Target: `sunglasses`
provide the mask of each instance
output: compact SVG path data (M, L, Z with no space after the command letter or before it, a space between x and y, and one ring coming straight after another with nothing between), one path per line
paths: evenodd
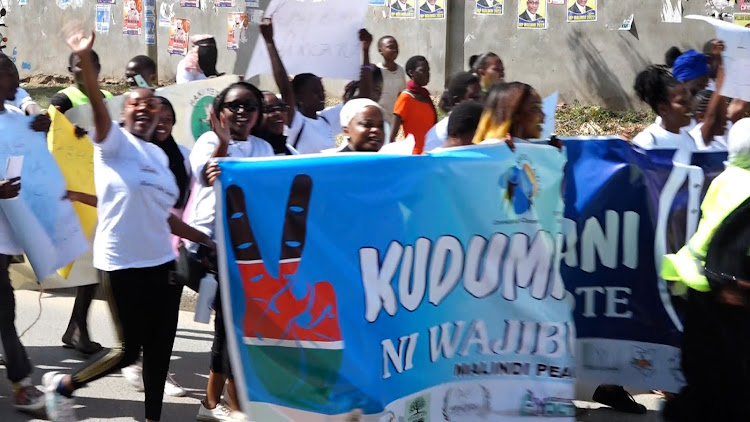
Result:
M285 112L289 109L289 105L284 103L282 103L277 105L271 106L266 106L264 109L265 113L272 114L270 113L279 112Z
M258 111L259 107L258 103L249 101L247 102L237 101L233 101L224 104L224 108L228 109L234 113L238 113L242 109L248 112L253 112Z
M126 103L127 105L137 109L143 106L150 112L156 112L160 110L161 106L161 101L157 98L136 99L131 97L132 98L128 98Z

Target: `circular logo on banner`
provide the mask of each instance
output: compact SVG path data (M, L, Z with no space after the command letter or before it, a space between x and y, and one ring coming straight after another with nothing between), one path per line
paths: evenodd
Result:
M187 121L189 125L189 133L192 135L194 143L203 134L211 130L209 114L215 97L219 93L216 89L208 88L199 91L192 97L189 103L191 107L189 108Z

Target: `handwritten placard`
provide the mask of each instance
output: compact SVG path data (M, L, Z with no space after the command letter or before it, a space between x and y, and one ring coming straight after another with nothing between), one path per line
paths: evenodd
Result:
M358 37L358 30L364 27L364 20L368 7L368 0L330 0L323 2L311 0L286 1L281 0L272 0L264 15L273 19L275 43L287 71L291 74L310 72L322 77L351 80L359 78L359 69L361 62L361 47ZM268 51L262 38L257 42L246 73L246 78L261 74L268 74L272 73Z

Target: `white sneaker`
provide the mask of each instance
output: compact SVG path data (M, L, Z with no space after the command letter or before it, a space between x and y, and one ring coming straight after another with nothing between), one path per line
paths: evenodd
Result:
M124 378L136 391L141 392L145 391L142 374L142 366L138 363L129 366L121 369L121 373Z
M196 417L196 421L209 422L226 422L224 421L232 422L237 420L232 418L232 411L227 407L222 404L218 404L214 409L207 409L202 400L199 411Z
M174 378L172 373L168 373L164 389L164 394L174 397L185 397L186 393L185 389L178 384Z
M65 397L57 392L57 388L64 376L55 372L48 372L43 376L42 381L45 394L47 415L51 422L77 422L78 420L75 415L74 404L74 399Z

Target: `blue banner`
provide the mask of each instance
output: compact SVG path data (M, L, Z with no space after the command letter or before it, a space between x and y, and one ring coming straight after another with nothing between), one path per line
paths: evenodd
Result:
M642 150L617 139L570 139L564 141L568 157L564 195L565 202L564 243L562 250L561 272L568 291L574 295L576 304L574 313L577 335L576 364L578 378L596 383L607 383L676 392L684 383L680 367L680 339L684 298L671 294L671 287L657 276L663 255L678 251L696 230L700 213L700 203L711 180L723 170L726 153L693 153L690 167L673 164L674 150Z
M222 296L236 380L242 401L256 404L249 410L253 419L266 422L336 420L353 409L362 409L368 421L425 421L546 420L551 415L572 421L574 385L572 303L559 275L563 206L561 195L565 155L553 147L523 144L513 154L504 146L482 146L419 156L387 156L376 154L351 154L250 161L222 160L217 206Z

